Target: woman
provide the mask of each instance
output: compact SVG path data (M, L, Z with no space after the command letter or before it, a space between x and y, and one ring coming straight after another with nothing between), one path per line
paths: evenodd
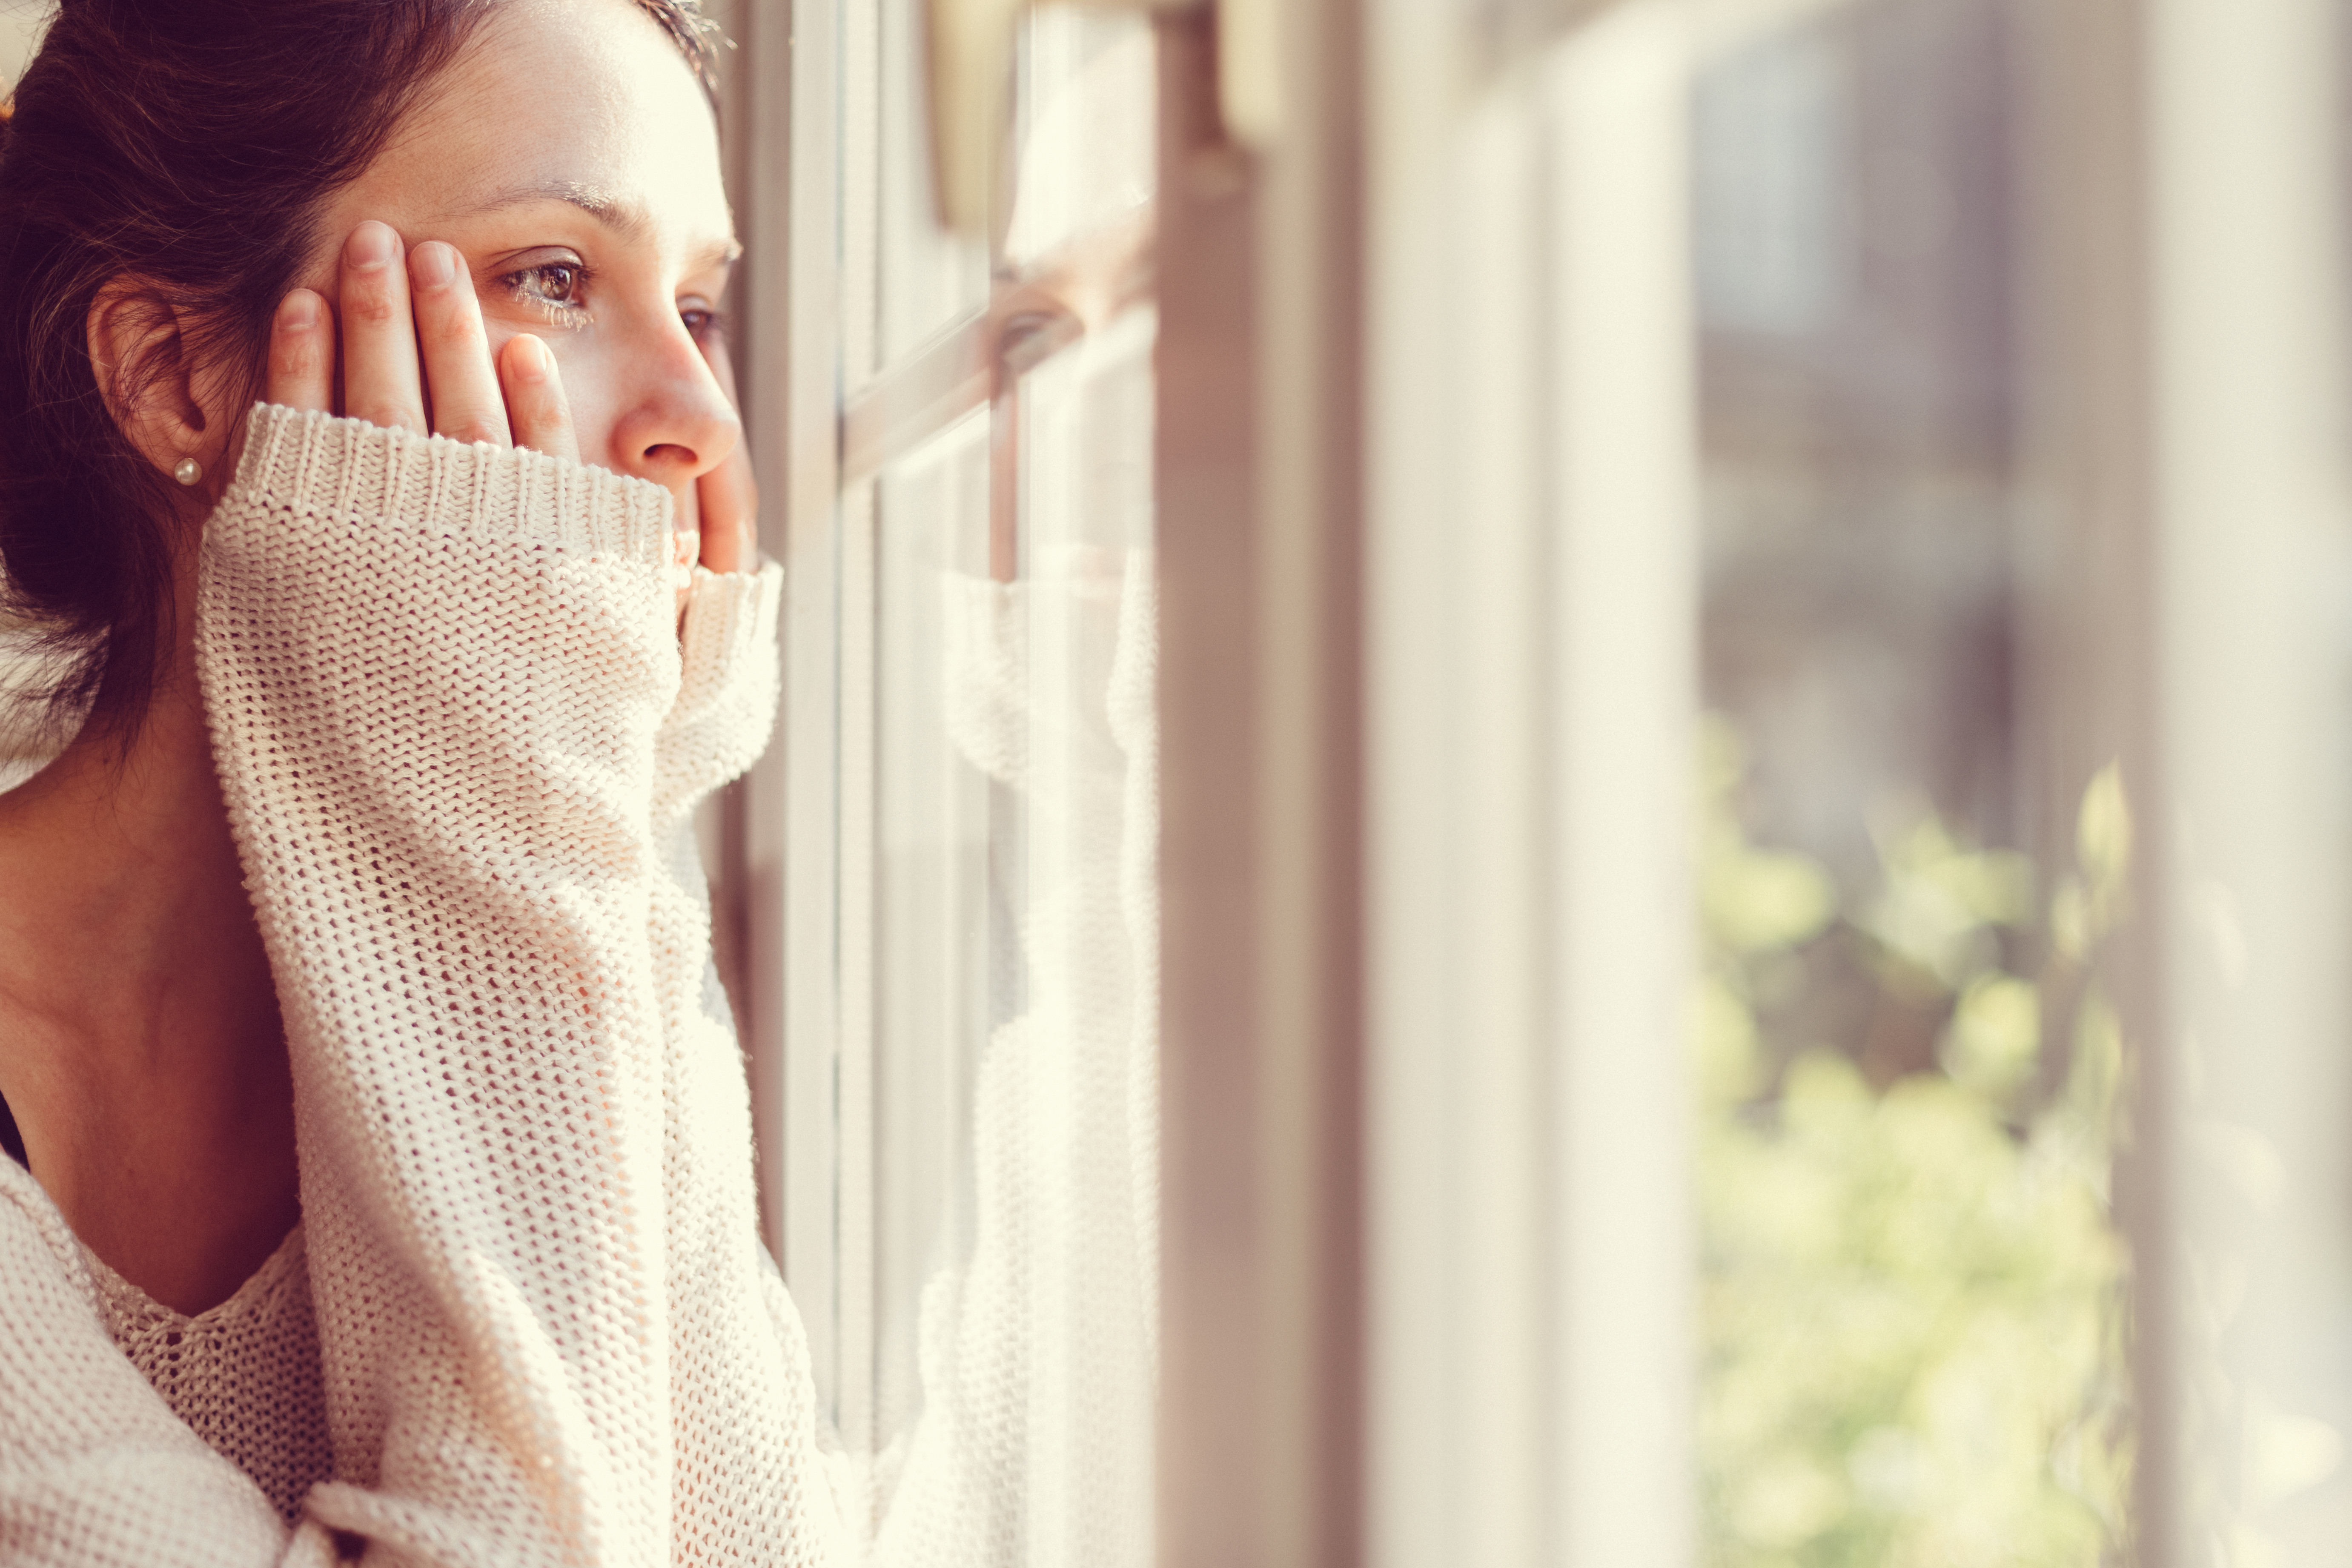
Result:
M12 600L60 657L56 710L88 714L61 757L0 801L0 1079L21 1162L0 1159L0 1561L43 1563L821 1562L831 1542L798 1321L755 1237L745 1086L709 961L707 906L687 824L693 805L758 753L773 708L776 573L749 561L751 491L715 318L733 253L697 21L682 0L66 0L0 141L0 563Z

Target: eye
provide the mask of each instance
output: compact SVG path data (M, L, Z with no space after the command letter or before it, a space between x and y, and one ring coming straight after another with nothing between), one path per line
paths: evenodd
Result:
M715 308L699 300L689 300L681 303L679 309L680 318L690 334L698 342L724 334L729 324L726 317Z
M581 280L580 270L566 263L551 263L530 270L529 276L537 280L536 293L550 303L574 305Z
M589 270L576 257L565 255L535 261L499 276L499 283L519 300L562 314L577 314L584 305Z

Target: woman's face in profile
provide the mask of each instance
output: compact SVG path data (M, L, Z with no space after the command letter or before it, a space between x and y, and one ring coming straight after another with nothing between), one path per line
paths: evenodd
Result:
M492 355L514 334L529 331L547 342L557 362L583 461L666 484L691 509L695 481L736 447L740 426L710 359L723 361L716 315L736 249L721 179L714 115L682 53L656 25L627 0L517 0L497 11L404 119L372 167L326 205L320 250L300 283L338 302L339 260L346 237L365 219L390 224L412 251L424 240L447 241L467 259Z

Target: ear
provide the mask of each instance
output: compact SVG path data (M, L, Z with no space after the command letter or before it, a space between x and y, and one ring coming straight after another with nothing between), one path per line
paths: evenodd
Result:
M99 391L114 420L138 451L161 472L169 476L184 458L194 458L209 469L220 444L220 421L206 415L180 311L157 293L131 279L118 279L103 287L93 300L87 321L88 347Z

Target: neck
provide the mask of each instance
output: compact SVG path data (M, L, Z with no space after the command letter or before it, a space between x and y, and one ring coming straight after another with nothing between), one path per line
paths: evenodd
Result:
M0 1091L18 1121L31 1168L82 1241L124 1278L166 1305L192 1313L226 1299L276 1247L298 1216L289 1071L267 961L230 834L186 649L131 739L87 733L34 779L0 800Z

